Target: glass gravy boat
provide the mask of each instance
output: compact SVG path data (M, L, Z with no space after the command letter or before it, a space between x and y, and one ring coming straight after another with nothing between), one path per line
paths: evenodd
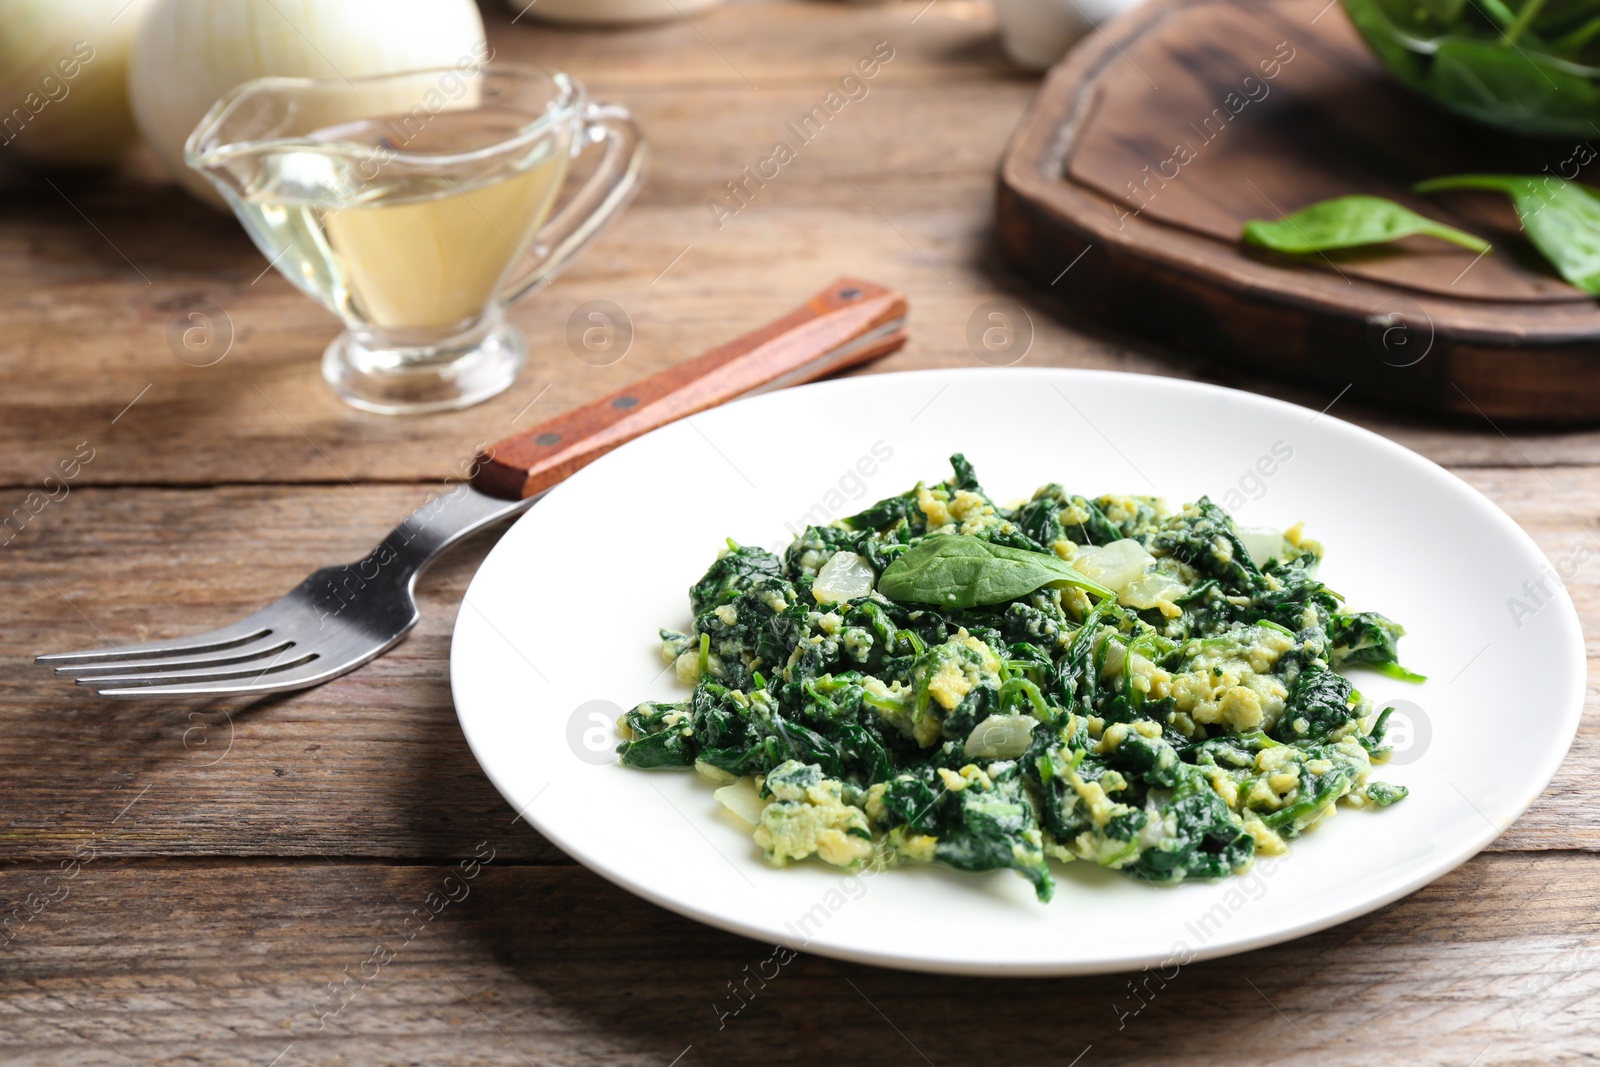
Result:
M348 329L324 351L323 376L347 402L383 414L460 409L507 389L526 360L526 342L502 314L506 304L547 284L631 198L642 177L647 149L626 109L589 103L581 84L564 74L530 67L465 63L454 67L354 79L265 78L243 83L215 104L186 142L186 162L214 183L272 266L342 319ZM605 145L601 163L553 216L571 158L594 143Z

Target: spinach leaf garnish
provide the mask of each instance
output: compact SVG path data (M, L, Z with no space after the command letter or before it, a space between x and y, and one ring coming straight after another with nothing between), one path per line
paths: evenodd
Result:
M1513 175L1473 174L1442 177L1416 184L1417 192L1428 193L1450 190L1486 190L1508 194L1530 240L1567 282L1590 294L1600 295L1600 192L1587 185L1547 176L1534 177Z
M1079 588L1104 598L1115 598L1113 591L1091 580L1054 555L996 544L966 534L929 536L896 558L882 573L877 590L889 599L962 609L1008 602L1047 586Z
M1427 218L1393 201L1376 196L1350 195L1317 202L1276 221L1252 220L1245 223L1241 236L1243 242L1290 254L1304 254L1382 244L1412 236L1431 236L1480 253L1488 251L1491 246L1473 235Z

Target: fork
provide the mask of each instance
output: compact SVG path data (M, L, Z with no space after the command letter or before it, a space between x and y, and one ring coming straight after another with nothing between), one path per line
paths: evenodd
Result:
M905 344L906 300L898 291L848 277L838 281L790 313L757 330L483 449L469 467L469 481L443 486L360 561L318 569L276 602L231 625L180 639L39 656L36 661L107 697L254 696L311 687L353 670L395 646L420 618L413 591L419 575L437 556L467 536L523 512L554 485L603 454L644 433L735 398L819 378L892 352Z

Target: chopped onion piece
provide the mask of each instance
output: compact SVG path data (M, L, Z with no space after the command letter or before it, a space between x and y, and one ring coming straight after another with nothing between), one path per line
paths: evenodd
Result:
M877 579L876 573L868 562L856 553L841 550L830 557L817 574L812 587L813 596L820 603L840 603L871 594Z
M694 764L694 770L700 777L714 785L721 786L731 785L739 780L739 776L697 758Z
M1101 670L1101 678L1110 679L1122 673L1127 662L1127 647L1123 638L1107 628L1096 642L1097 651L1103 647L1104 653ZM1155 665L1143 655L1134 653L1132 669L1136 675L1146 676Z
M1141 610L1155 608L1162 602L1171 602L1173 598L1187 592L1186 587L1176 579L1158 570L1153 570L1142 575L1124 587L1119 594L1119 604Z
M1136 579L1154 562L1154 557L1138 542L1132 539L1122 539L1103 546L1081 548L1069 564L1084 575L1120 593L1123 588Z
M1102 678L1112 678L1121 672L1126 661L1126 643L1110 629L1102 629L1101 635L1096 639L1095 646L1097 654L1103 649L1101 672Z
M1266 564L1270 559L1284 559L1285 539L1280 531L1268 528L1246 527L1239 527L1236 534L1247 549L1252 560L1258 567Z
M762 799L754 779L749 777L744 777L729 785L716 789L713 794L716 800L732 813L752 827L759 825L762 813L768 801Z
M963 751L965 756L979 758L1012 759L1022 756L1029 746L1031 732L1038 724L1038 720L1030 716L1020 715L991 715L976 725L966 740Z

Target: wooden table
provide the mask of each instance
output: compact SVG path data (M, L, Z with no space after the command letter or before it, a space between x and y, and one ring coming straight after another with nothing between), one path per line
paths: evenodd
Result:
M132 168L117 180L11 175L0 208L0 503L7 514L83 443L94 456L1 550L0 775L4 812L0 876L0 1059L9 1064L358 1064L1063 1063L1479 1064L1593 1062L1600 1028L1600 742L1593 707L1569 759L1542 800L1484 854L1406 900L1316 937L1193 967L1136 1003L1127 976L1001 982L911 975L802 956L721 1029L715 1005L771 948L707 928L644 903L579 867L516 818L475 767L452 711L445 664L453 615L486 543L458 552L422 582L422 625L392 654L323 688L240 707L109 703L51 681L28 661L33 653L184 633L240 617L324 562L356 558L478 443L585 400L755 325L842 272L899 286L913 301L913 342L874 370L973 365L967 321L983 301L1013 297L1028 306L1037 336L1023 364L1098 367L1235 381L1361 422L1445 464L1497 501L1556 559L1599 540L1600 437L1593 432L1507 436L1482 421L1440 426L1248 380L1071 322L995 263L990 225L996 161L1036 82L1011 71L996 49L991 8L971 0L875 5L752 3L619 34L556 31L486 9L500 54L558 64L635 110L657 150L641 199L565 278L514 313L537 355L512 392L469 412L403 421L359 414L336 402L320 380L316 359L336 325L266 266L235 224ZM706 202L769 153L785 122L809 110L880 40L895 54L870 88L719 229ZM591 298L626 308L638 335L626 359L605 368L577 360L564 341L568 314ZM175 359L168 336L207 309L232 348L210 367ZM1591 632L1600 632L1600 565L1587 564L1570 585ZM459 900L440 896L462 860L493 855Z

